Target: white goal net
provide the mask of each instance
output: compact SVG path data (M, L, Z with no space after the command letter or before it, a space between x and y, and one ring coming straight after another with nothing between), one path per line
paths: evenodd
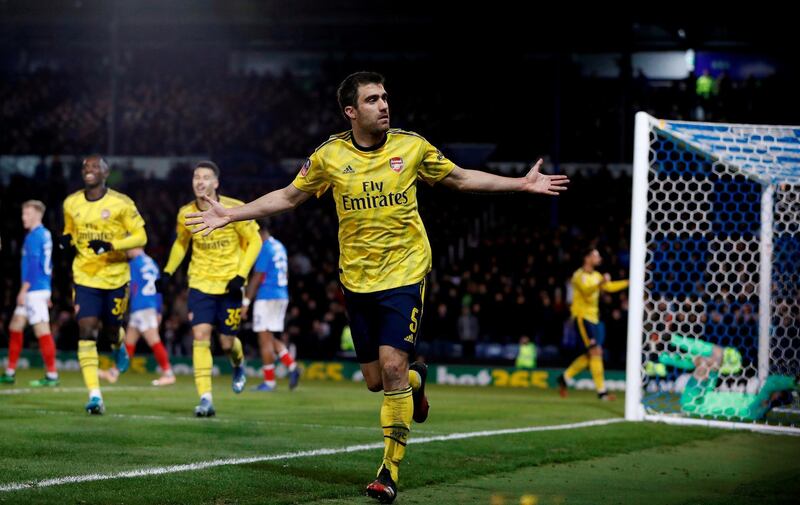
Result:
M659 120L641 112L636 117L626 407L626 418L783 431L800 429L797 381L800 371L800 127L760 125L718 124Z

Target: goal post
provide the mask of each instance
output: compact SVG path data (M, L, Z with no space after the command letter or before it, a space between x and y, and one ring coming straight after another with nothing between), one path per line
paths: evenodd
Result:
M625 415L628 420L647 420L776 431L800 431L800 407L796 381L800 373L800 127L705 123L660 120L640 111L636 116L634 146L630 281Z

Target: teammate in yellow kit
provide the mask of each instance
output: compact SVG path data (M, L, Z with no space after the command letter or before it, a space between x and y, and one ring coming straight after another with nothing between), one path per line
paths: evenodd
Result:
M102 330L112 343L117 368L121 373L127 370L129 361L120 330L127 307L130 273L126 250L144 246L147 240L144 223L133 201L126 195L105 187L110 168L100 155L92 155L83 160L82 172L85 188L70 195L64 200L64 231L60 242L62 247L71 251L74 255L72 272L75 291L75 305L79 328L78 356L84 380L89 392L90 401L85 408L90 414L102 414L105 409L99 386L98 373L97 335L102 320Z
M368 389L385 393L380 415L385 447L377 478L367 486L367 494L387 504L396 498L399 464L403 458L412 419L421 423L427 418L428 405L424 390L427 370L422 362L412 363L421 320L426 276L432 265L431 249L417 208L416 185L420 179L431 185L440 182L451 189L473 192L523 192L556 195L567 187L567 176L540 174L541 159L525 177L512 178L459 168L426 140L416 133L390 128L388 98L382 75L370 72L358 72L347 77L340 85L337 96L341 110L352 129L330 137L305 162L292 183L243 206L230 208L208 199L210 209L188 215L187 225L198 225L192 230L213 237L229 223L265 217L295 208L315 194L319 197L330 188L335 200L339 222L340 272L356 352Z
M614 396L607 392L604 381L603 352L602 346L605 338L605 326L599 319L599 297L601 292L616 292L628 288L629 280L611 281L610 274L601 274L595 270L602 262L602 258L597 248L592 248L584 254L582 267L573 274L571 281L573 289L573 300L571 306L571 313L575 329L580 336L586 351L576 358L568 368L558 379L561 397L566 397L567 387L574 383L573 377L589 366L598 396L602 400L613 400Z
M199 417L215 416L212 398L212 370L211 337L214 326L219 330L221 347L233 364L233 392L240 393L244 388L246 380L243 363L244 358L242 344L237 336L240 324L242 299L245 280L258 255L262 243L257 223L251 220L240 222L211 236L193 235L185 223L186 215L209 208L211 203L226 208L244 205L241 201L216 194L219 184L219 168L212 161L204 161L197 164L194 169L192 182L195 200L179 209L177 220L177 236L171 250L161 281L162 286L176 270L184 258L191 242L192 252L188 273L189 279L189 293L188 302L194 339L193 352L193 363L196 388L200 397L200 403L195 409L195 415Z

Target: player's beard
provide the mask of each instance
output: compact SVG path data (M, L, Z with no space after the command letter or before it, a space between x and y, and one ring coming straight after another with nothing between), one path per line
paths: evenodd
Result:
M384 135L390 128L388 121L384 126L377 120L372 126L372 135L379 137Z

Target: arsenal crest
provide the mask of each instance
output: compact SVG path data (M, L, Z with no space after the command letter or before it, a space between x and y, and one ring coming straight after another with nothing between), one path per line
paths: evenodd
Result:
M402 171L404 167L404 161L402 157L394 157L389 160L390 167L393 171L398 173Z
M101 218L104 220L108 220L110 217L110 211L107 209L103 209L101 212Z

